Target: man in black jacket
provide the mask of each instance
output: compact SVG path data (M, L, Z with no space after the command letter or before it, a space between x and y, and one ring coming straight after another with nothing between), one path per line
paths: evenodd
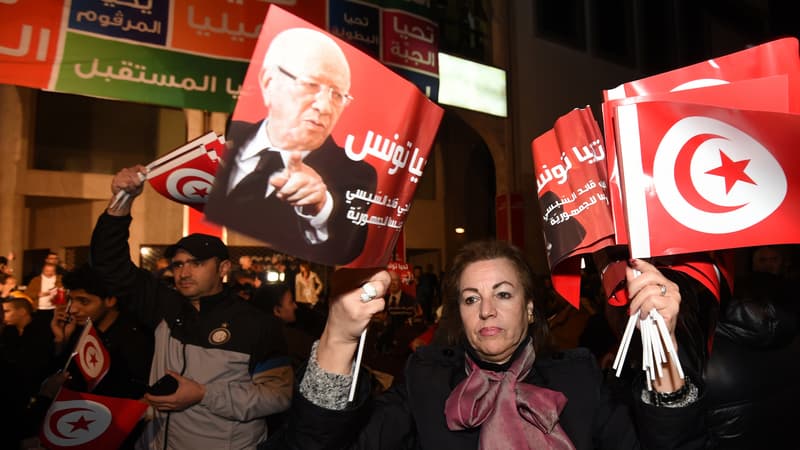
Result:
M229 150L219 171L205 213L209 219L269 243L280 250L308 260L330 265L349 263L362 252L366 238L367 226L347 217L366 213L370 204L353 197L357 191L375 192L377 178L374 168L364 161L352 161L330 135L344 109L352 100L350 94L350 69L344 54L334 41L322 33L310 29L296 28L281 32L272 40L257 81L269 116L256 123L233 121L227 132Z
M143 327L131 314L120 307L120 302L101 281L97 271L86 265L66 273L63 279L65 288L69 289L70 305L57 305L51 325L56 350L61 356L61 366L74 348L81 334L77 327L86 325L90 319L110 357L109 371L91 392L98 395L136 399L141 399L147 386L153 350L153 331ZM71 365L71 388L81 391L86 391L87 387L76 366Z

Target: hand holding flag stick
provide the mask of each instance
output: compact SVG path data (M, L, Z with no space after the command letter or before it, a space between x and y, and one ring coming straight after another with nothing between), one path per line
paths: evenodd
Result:
M389 285L390 277L387 271L377 268L370 269L340 269L334 272L331 282L331 302L327 322L317 348L317 362L320 368L330 373L351 374L353 378L349 392L348 401L353 401L355 394L367 330L373 316L384 310L385 304L383 297Z
M668 354L680 377L685 378L676 349L673 344L672 335L663 317L654 304L647 317L638 320L642 342L642 370L646 372L645 377L648 390L652 390L652 383L658 378L663 378L662 364L666 364ZM612 368L615 369L617 378L621 375L623 365L637 321L640 315L640 308L636 308L630 316L621 340L619 348ZM668 292L667 284L657 283L659 291L655 296L666 297ZM651 284L641 286L633 296L644 295L643 290ZM633 268L633 277L638 278L643 272Z
M124 190L119 190L114 199L108 208L112 210L118 210L122 208L130 202L131 198L130 194ZM146 181L147 175L140 172L138 175L141 182ZM146 173L149 173L149 165L145 166L146 170Z

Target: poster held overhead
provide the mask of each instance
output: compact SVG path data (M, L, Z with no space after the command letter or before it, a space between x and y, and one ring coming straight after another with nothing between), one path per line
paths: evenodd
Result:
M208 220L263 241L276 250L322 264L355 267L385 266L405 221L443 111L407 81L352 46L277 7L270 6L226 136L226 152L205 211Z

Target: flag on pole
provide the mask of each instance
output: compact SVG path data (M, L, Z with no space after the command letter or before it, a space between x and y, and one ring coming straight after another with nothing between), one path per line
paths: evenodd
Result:
M205 135L186 144L148 165L147 179L153 188L166 198L202 211L205 205L214 182L219 160L225 148L225 139L221 136L217 136L214 132L210 132Z
M632 257L647 257L763 245L800 243L800 156L795 149L800 137L800 115L795 114L720 108L711 106L664 102L649 102L617 107L616 115L620 166L623 173L623 195Z
M90 320L86 324L76 345L74 352L76 357L75 360L88 385L88 390L91 391L97 386L108 371L111 363L109 354L98 335Z
M726 107L745 109L760 109L789 112L786 105L781 109L775 102L790 104L798 102L785 93L781 99L774 99L777 83L773 80L760 81L769 87L743 84L726 88L724 86L741 81L800 73L800 59L798 55L798 40L794 38L784 38L744 50L642 79L625 83L613 89L604 91L603 117L605 143L609 156L607 160L610 186L610 198L615 217L615 233L618 244L626 244L629 240L621 212L622 208L620 193L620 175L616 155L615 117L616 107L623 103L660 100L709 104ZM765 108L765 102L771 106Z
M40 435L43 446L52 450L68 449L73 450L106 449L117 449L133 429L147 408L147 404L137 400L101 396L77 392L62 388L50 407L45 417Z

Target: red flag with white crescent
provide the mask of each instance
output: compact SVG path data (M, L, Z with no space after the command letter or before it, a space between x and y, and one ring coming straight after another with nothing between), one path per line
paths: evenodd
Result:
M619 245L628 243L627 231L621 214L622 208L619 190L619 169L616 161L615 110L619 104L612 101L625 99L629 102L667 100L692 103L701 103L725 107L789 112L798 110L788 104L793 97L783 90L779 99L774 98L779 82L774 79L760 81L758 85L746 84L724 87L745 80L800 73L800 59L798 55L798 40L794 38L784 38L720 57L627 83L603 92L605 103L603 107L604 137L609 156L607 160L610 177L610 197L614 213L616 238Z
M118 448L133 429L147 408L147 404L137 400L101 396L77 392L62 388L50 407L44 420L40 434L40 438L44 447L54 450L67 449L73 450L110 449Z
M617 243L625 245L628 241L621 201L619 169L617 164L616 139L614 132L615 112L617 106L652 101L665 101L701 104L730 108L759 110L779 112L800 112L796 99L800 97L800 72L755 79L744 80L702 88L674 92L660 93L608 101L603 106L604 119L606 126L606 140L608 151L608 166L612 174L609 181L610 196L614 218Z
M217 137L212 131L210 133L187 144L163 157L159 160L149 165L148 180L152 187L166 198L202 211L205 205L214 182L219 160L224 151L224 137Z
M631 257L646 257L762 245L800 243L800 154L795 150L800 137L800 115L795 114L727 109L702 105L661 102L649 102L617 107L617 130L626 218L629 231Z
M110 356L93 326L91 321L87 321L82 333L75 347L75 360L88 385L88 390L92 391L107 373L110 367Z

